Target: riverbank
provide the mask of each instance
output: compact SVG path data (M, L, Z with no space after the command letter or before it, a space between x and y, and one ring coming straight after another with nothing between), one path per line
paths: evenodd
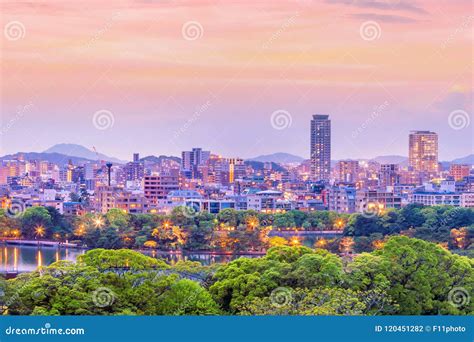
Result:
M55 247L61 248L59 247L70 248L76 248L83 249L83 247L77 244L65 242L61 242L48 240L33 240L13 239L1 239L0 243L6 245L34 246Z

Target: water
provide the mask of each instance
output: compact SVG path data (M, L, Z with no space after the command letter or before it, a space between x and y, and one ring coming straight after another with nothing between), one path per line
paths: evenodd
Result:
M5 245L0 247L0 273L16 271L19 272L30 272L34 271L41 266L47 266L57 261L62 260L75 261L79 255L84 254L86 250L71 248L63 248L47 247L43 246L39 248L36 246ZM144 254L157 259L163 259L171 264L181 260L198 261L205 265L227 262L242 256L249 257L257 257L260 255L217 255L206 253L159 253L155 251L145 251Z
M85 250L73 248L65 248L28 246L20 245L0 245L0 273L9 271L26 272L30 272L35 270L40 266L47 266L56 261L63 260L76 261L78 256L85 253ZM259 257L262 255L249 254L239 255L223 254L225 255L194 252L172 253L164 253L153 251L145 251L144 254L157 259L163 259L173 264L181 260L198 261L204 265L208 265L216 263L226 263L240 257ZM274 232L272 236L280 235L288 238L297 236L300 242L308 247L312 247L315 241L321 237L330 238L338 236L338 234L322 234L314 232L303 234L296 232Z
M0 247L0 272L14 271L23 272L30 272L35 270L41 266L47 266L56 261L63 260L75 261L77 257L85 252L84 250L67 248L43 247L38 248L37 246L22 246L4 245Z

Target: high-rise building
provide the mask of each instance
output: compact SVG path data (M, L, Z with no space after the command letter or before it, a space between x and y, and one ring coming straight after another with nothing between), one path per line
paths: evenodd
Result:
M357 183L359 176L359 161L355 160L341 160L336 164L335 173L335 177L338 182L347 183Z
M437 133L426 131L412 131L409 136L409 165L415 172L430 174L438 174L438 137Z
M313 115L313 119L311 121L310 144L311 158L311 179L314 181L329 181L330 176L331 158L331 122L328 115Z

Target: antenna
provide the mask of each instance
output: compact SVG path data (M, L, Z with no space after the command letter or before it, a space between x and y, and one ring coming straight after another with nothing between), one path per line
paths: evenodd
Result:
M108 170L108 185L110 188L111 184L111 168L113 164L109 162L109 163L106 164L106 166Z

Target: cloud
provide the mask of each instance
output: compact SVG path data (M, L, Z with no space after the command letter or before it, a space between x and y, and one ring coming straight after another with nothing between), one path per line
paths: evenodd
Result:
M327 3L334 4L342 4L354 7L363 8L375 9L379 10L402 11L410 12L420 14L426 14L427 12L422 8L412 4L406 2L401 0L395 0L391 1L389 0L326 0Z
M351 17L358 19L368 20L372 20L380 22L395 23L411 23L418 22L418 20L411 18L403 16L397 15L386 15L371 13L360 13L356 14L352 14Z

